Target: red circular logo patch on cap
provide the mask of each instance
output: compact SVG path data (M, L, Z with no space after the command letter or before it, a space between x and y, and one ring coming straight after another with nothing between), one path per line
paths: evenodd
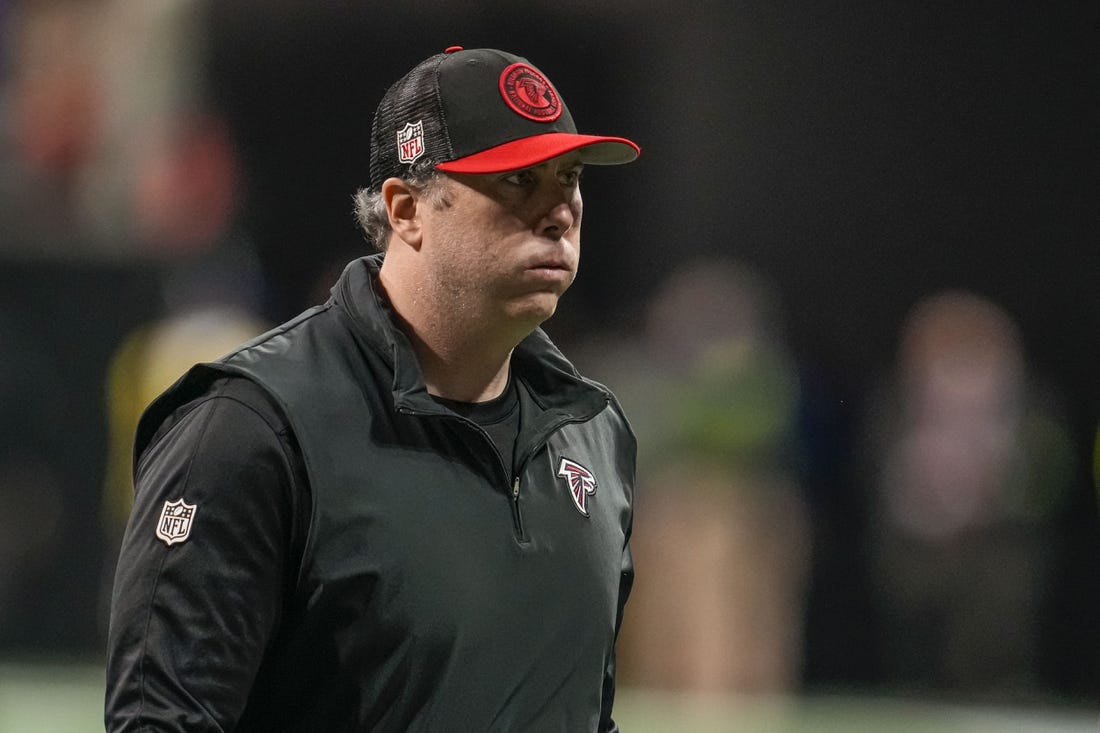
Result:
M537 122L554 122L562 113L562 104L555 89L543 75L528 64L517 62L505 68L501 74L499 84L502 97L509 107L522 116Z

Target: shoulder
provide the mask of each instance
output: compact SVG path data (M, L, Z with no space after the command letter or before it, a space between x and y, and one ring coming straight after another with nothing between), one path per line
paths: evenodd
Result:
M272 515L270 525L288 532L290 518L308 510L308 486L298 446L277 404L262 387L241 376L220 376L195 394L186 395L158 426L145 448L135 451L135 511L151 512L165 501L185 496L190 503L217 504L234 517L265 512ZM293 521L304 521L305 514Z
M296 471L299 450L285 415L276 400L261 386L244 376L199 372L193 371L152 405L142 419L134 451L135 478L140 480L149 476L151 464L159 466L153 474L174 466L173 472L198 468L235 473L235 467L264 466L285 476Z
M166 394L161 396L148 411L147 418L156 424L147 427L152 433L146 443L155 444L183 424L206 418L220 424L227 422L234 424L251 423L265 425L275 436L288 433L288 423L276 400L262 387L247 377L230 374L197 373L193 370Z
M594 389L604 393L607 399L607 407L601 415L606 420L610 422L614 429L618 432L631 444L636 444L636 437L621 403L615 394L609 387L602 383L587 377L581 377L584 382Z

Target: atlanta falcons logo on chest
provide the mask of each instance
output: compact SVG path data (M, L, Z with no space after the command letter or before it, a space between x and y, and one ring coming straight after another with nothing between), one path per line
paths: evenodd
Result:
M595 493L597 486L596 478L589 470L580 464L567 458L563 457L560 463L557 475L565 479L568 485L571 497L575 507L583 516L588 517L588 498Z

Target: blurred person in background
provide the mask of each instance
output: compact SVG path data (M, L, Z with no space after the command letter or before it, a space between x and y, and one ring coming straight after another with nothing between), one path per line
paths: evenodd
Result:
M0 256L24 258L78 258L93 246L94 240L78 213L82 175L100 136L103 108L101 72L97 57L96 28L103 3L90 0L43 0L6 5L0 19L5 24L0 30L2 62L0 69L0 221Z
M892 380L872 403L865 428L873 481L867 537L883 684L898 690L1017 702L1040 687L1038 677L1043 605L1050 592L1058 539L1054 521L1069 497L1073 460L1071 442L1057 405L1030 374L1018 328L1011 316L991 300L963 290L930 295L913 306L904 324Z
M799 378L795 363L785 348L778 294L764 277L735 261L715 257L686 262L669 274L647 309L643 336L614 347L600 343L587 358L598 377L615 384L645 448L639 460L644 479L636 517L635 557L645 570L645 582L636 586L622 642L622 675L634 685L677 691L760 694L789 692L798 689L802 659L803 619L811 542L809 518L799 482Z

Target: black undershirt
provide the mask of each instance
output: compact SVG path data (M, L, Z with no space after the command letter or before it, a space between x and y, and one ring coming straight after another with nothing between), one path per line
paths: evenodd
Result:
M474 422L484 429L496 447L511 475L515 475L514 460L515 443L518 434L520 414L516 382L510 377L507 386L500 396L488 401L475 403L456 401L434 396L434 400L450 409L457 414Z

